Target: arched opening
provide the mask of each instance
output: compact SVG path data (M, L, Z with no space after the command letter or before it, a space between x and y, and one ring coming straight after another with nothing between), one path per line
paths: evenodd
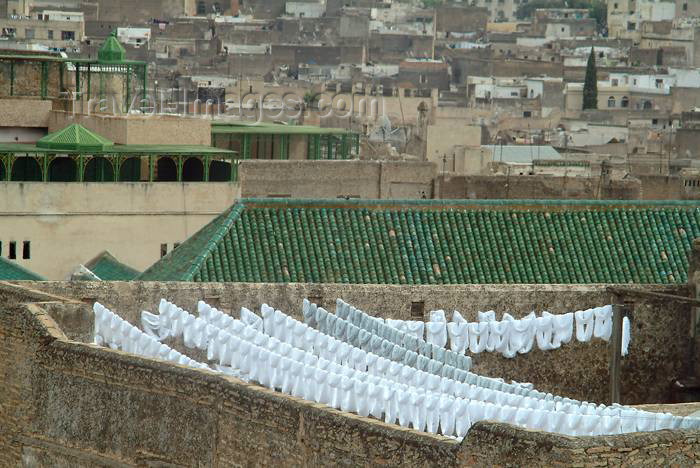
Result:
M131 157L122 162L119 171L119 181L135 182L140 181L141 177L141 159L137 157Z
M189 182L199 182L204 180L204 166L202 162L199 158L192 157L187 159L184 163L182 177L182 181Z
M4 162L1 159L0 162L0 181L2 181L6 180L6 171Z
M610 108L614 108L616 105L616 101L614 97L612 96L608 99L607 103L607 107Z
M651 110L652 108L652 102L647 100L648 101L644 101L643 105L643 109L646 110Z
M48 180L58 182L73 182L78 180L78 174L76 161L68 157L57 157L50 162L49 169L49 175Z
M101 157L94 157L86 165L84 171L83 180L86 182L97 182L114 181L114 170L112 164L107 158Z
M628 108L629 106L629 98L626 96L624 96L621 100L621 107L624 108Z
M174 160L168 157L162 157L157 160L155 180L159 182L164 181L177 181L177 167Z
M231 163L227 161L211 161L210 165L209 174L209 181L214 182L225 182L231 180Z
M12 181L42 181L42 170L37 160L31 157L18 157L12 165L11 178Z

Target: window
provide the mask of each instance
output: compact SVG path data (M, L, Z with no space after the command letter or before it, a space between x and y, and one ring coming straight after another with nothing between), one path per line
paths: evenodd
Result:
M618 8L618 3L615 3L613 7L613 9L617 10Z
M61 40L65 41L74 40L75 40L75 32L73 31L61 31Z
M25 31L25 39L34 39L35 37L35 30L30 28L26 28Z
M652 119L652 125L658 125L658 119Z
M48 38L49 40L53 40L54 38L54 31L52 30L48 30Z
M629 98L626 96L624 96L621 100L621 107L624 108L628 108L629 106Z
M8 258L13 260L16 259L17 254L16 253L16 242L14 241L10 241L9 246L9 251Z
M688 11L688 4L686 3L684 3L682 9L684 11Z
M23 243L23 247L22 258L25 259L30 259L31 257L31 248L30 241L24 241Z
M205 15L206 13L206 3L203 1L199 1L198 3L197 1L196 14L199 15Z
M612 96L608 99L607 103L607 107L610 108L614 108L616 105L616 101L614 97Z
M636 29L636 23L632 22L628 22L627 26L627 30L630 31L635 31Z
M532 112L530 111L524 111L523 113L523 117L526 118L530 118L532 116Z
M656 79L655 84L656 84L656 88L662 88L663 86L663 79Z
M426 75L420 74L419 77L419 83L423 84L427 83L427 79Z
M519 95L517 91L513 91L509 94L514 97L518 97L518 95Z
M651 110L652 108L652 102L647 100L648 101L644 101L643 108L645 110Z
M612 85L613 87L617 87L619 84L619 80L617 79L612 79Z
M161 244L160 247L160 254L161 258L167 255L167 244Z
M424 316L424 301L417 301L411 303L411 308L410 313L411 319L416 320L423 320Z

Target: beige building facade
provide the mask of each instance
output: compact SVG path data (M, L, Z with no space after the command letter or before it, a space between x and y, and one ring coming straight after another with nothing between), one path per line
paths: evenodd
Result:
M170 252L177 243L181 243L232 204L239 195L239 185L228 183L58 183L0 182L0 254L49 279L64 279L77 267L107 249L121 262L142 271L160 258L162 252Z

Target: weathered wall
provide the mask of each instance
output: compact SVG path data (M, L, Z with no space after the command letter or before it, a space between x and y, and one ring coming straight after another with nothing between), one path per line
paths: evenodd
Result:
M333 310L336 298L341 298L363 310L384 317L409 319L412 302L424 302L425 312L436 309L458 310L469 320L475 321L477 310L494 310L520 316L534 310L561 313L612 303L604 285L574 286L495 285L415 286L319 284L178 283L139 283L50 282L46 283L29 283L35 288L89 302L98 300L133 322L137 321L142 310L156 311L160 298L166 298L193 312L198 300L205 300L235 313L243 306L257 311L263 302L300 318L302 300L307 297ZM689 343L685 338L689 325L689 310L686 306L640 301L634 311L630 355L623 360L622 377L622 395L624 404L668 401L671 382L684 373L689 354ZM605 342L599 340L589 343L571 343L558 350L547 352L536 350L512 360L489 353L474 355L475 370L487 375L534 383L541 390L589 401L608 402L608 348Z
M78 123L118 144L132 144L137 145L146 144L169 145L211 145L211 121L204 118L180 118L156 116L150 117L145 117L102 115L90 115L59 111L52 111L49 117L49 132L54 132L74 123ZM85 112L89 109L86 101L84 108Z
M43 128L48 127L49 115L52 105L51 100L29 99L0 99L0 115L2 115L1 127L20 127Z
M600 183L600 177L568 177L529 175L518 176L475 175L471 176L457 176L439 177L436 181L436 192L441 198L452 199L557 199L561 198L570 199L620 199L635 200L641 198L641 183L637 180L612 180L609 185Z
M167 244L169 252L176 242L181 243L233 203L238 196L238 185L229 183L170 183L166 182L148 183L68 183L0 182L0 237L2 256L7 257L10 241L18 242L20 255L23 241L31 241L31 259L16 259L21 265L49 279L63 279L79 265L85 263L104 250L108 250L121 261L141 271L160 259L160 244Z
M350 160L312 161L263 161L248 160L240 162L239 175L242 197L250 197L287 196L295 198L334 198L347 196L368 199L380 199L421 198L424 192L427 198L431 198L432 181L435 174L435 165L428 162L403 162Z
M566 466L588 463L619 465L623 462L650 466L689 465L700 461L699 431L668 431L620 436L575 438L519 429L509 425L480 422L473 427L462 443L345 413L225 377L67 340L54 318L86 306L0 283L0 373L4 386L0 396L0 466L250 466L257 465L312 466L338 465L445 466L490 466L497 465ZM37 304L20 304L24 302L50 302L54 307L50 314Z

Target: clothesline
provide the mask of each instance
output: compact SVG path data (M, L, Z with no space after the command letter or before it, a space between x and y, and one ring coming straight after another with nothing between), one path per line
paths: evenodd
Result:
M554 350L571 341L574 336L578 342L589 342L594 337L608 342L612 333L612 305L608 305L571 313L553 314L545 311L538 317L533 311L519 320L507 313L503 314L502 320L497 321L495 311L477 312L478 322L468 322L458 311L454 311L452 321L447 322L444 310L430 311L430 322L410 321L386 319L387 325L398 330L412 335L421 340L439 347L447 347L449 337L449 347L453 352L477 354L484 352L497 352L508 358L527 353L536 345L538 349L545 351ZM629 318L623 317L623 327L622 356L627 355L631 336Z
M125 351L162 359L162 354L152 352L157 347L170 356L170 349L159 340L182 338L186 347L207 351L207 359L218 372L236 376L288 394L366 416L372 416L404 427L461 438L476 421L487 419L510 423L529 428L572 435L591 435L686 427L700 427L700 420L646 412L617 405L606 407L540 393L521 384L507 384L499 380L482 377L412 351L416 356L414 365L406 364L406 351L401 362L374 353L355 344L371 345L372 340L384 325L364 319L364 325L376 330L360 339L361 332L367 331L306 301L303 305L304 320L313 316L315 325L332 327L332 334L326 334L265 305L261 306L261 316L242 308L239 320L199 301L197 317L162 299L158 315L143 312L142 323L145 333L120 324L127 332ZM118 345L110 326L114 313L105 314L103 307L95 304L95 343ZM377 350L394 353L400 346L384 338ZM178 357L177 362L208 369L208 365ZM428 360L427 370L418 368L418 357ZM363 323L364 312L355 311L353 320ZM390 338L404 340L405 336L392 333Z

